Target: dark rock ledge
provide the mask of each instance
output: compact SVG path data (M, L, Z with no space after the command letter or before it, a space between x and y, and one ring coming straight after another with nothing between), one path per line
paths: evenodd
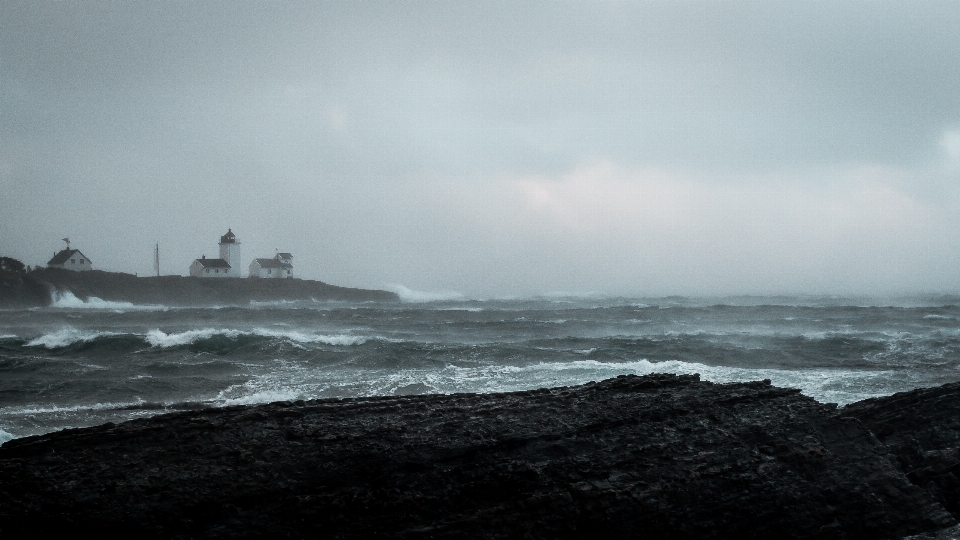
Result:
M186 412L14 440L0 446L0 538L38 537L46 533L94 533L102 537L175 538L313 537L332 538L868 538L952 538L958 535L957 520L960 453L960 386L952 385L863 402L841 409L763 382L724 385L701 382L697 376L626 376L576 387L502 394L398 397L300 402Z

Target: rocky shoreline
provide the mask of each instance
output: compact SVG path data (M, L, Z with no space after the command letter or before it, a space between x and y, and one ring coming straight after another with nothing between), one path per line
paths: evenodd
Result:
M178 276L140 277L131 274L97 271L77 272L55 268L42 268L26 273L0 272L0 308L24 308L50 306L56 294L68 292L84 301L92 297L108 301L178 306L243 305L251 302L290 301L309 299L359 302L372 301L399 301L397 294L387 291L360 289L336 286L317 281L296 279L207 279Z
M694 376L624 376L582 386L500 394L435 395L279 403L184 412L9 441L0 448L0 536L11 538L45 533L80 532L153 538L320 537L339 538L892 538L952 538L960 536L957 520L960 464L960 383L837 407L764 382L713 385Z

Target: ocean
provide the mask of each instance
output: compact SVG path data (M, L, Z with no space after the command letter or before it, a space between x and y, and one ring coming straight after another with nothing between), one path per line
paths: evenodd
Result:
M454 299L389 303L356 303L305 301L194 308L137 305L92 299L83 302L69 295L48 308L0 311L0 441L64 429L114 422L179 410L292 400L409 394L509 391L580 384L626 374L699 373L704 381L725 382L770 379L775 386L794 387L819 401L843 404L906 390L960 380L960 297L932 297L885 300L829 297L645 298L555 296L485 300Z

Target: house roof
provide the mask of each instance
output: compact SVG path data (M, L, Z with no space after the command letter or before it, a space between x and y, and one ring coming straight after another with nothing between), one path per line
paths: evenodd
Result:
M278 253L275 258L287 259L291 259L292 258L292 254L288 253Z
M74 249L64 249L54 255L54 257L47 262L47 265L58 265L64 263L76 254L78 254L89 262L89 259L78 250Z
M199 264L205 268L232 268L227 261L223 259L211 259L201 258L194 261Z
M253 260L257 264L262 268L270 268L291 269L293 268L292 264L288 263L281 263L278 259L274 258L266 259L268 258L257 258Z

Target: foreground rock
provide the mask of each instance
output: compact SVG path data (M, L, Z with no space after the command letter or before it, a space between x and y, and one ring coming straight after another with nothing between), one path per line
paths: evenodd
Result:
M912 482L922 487L936 498L953 515L960 515L960 382L933 388L919 389L882 398L866 400L844 407L842 411L844 415L859 419L888 447L892 458L905 473Z
M888 457L889 451L857 420L793 391L759 383L716 385L688 376L623 377L577 387L504 394L398 397L282 404L189 412L15 440L0 447L0 537L59 532L155 537L506 538L896 538L939 531L957 524L931 493L911 483Z

